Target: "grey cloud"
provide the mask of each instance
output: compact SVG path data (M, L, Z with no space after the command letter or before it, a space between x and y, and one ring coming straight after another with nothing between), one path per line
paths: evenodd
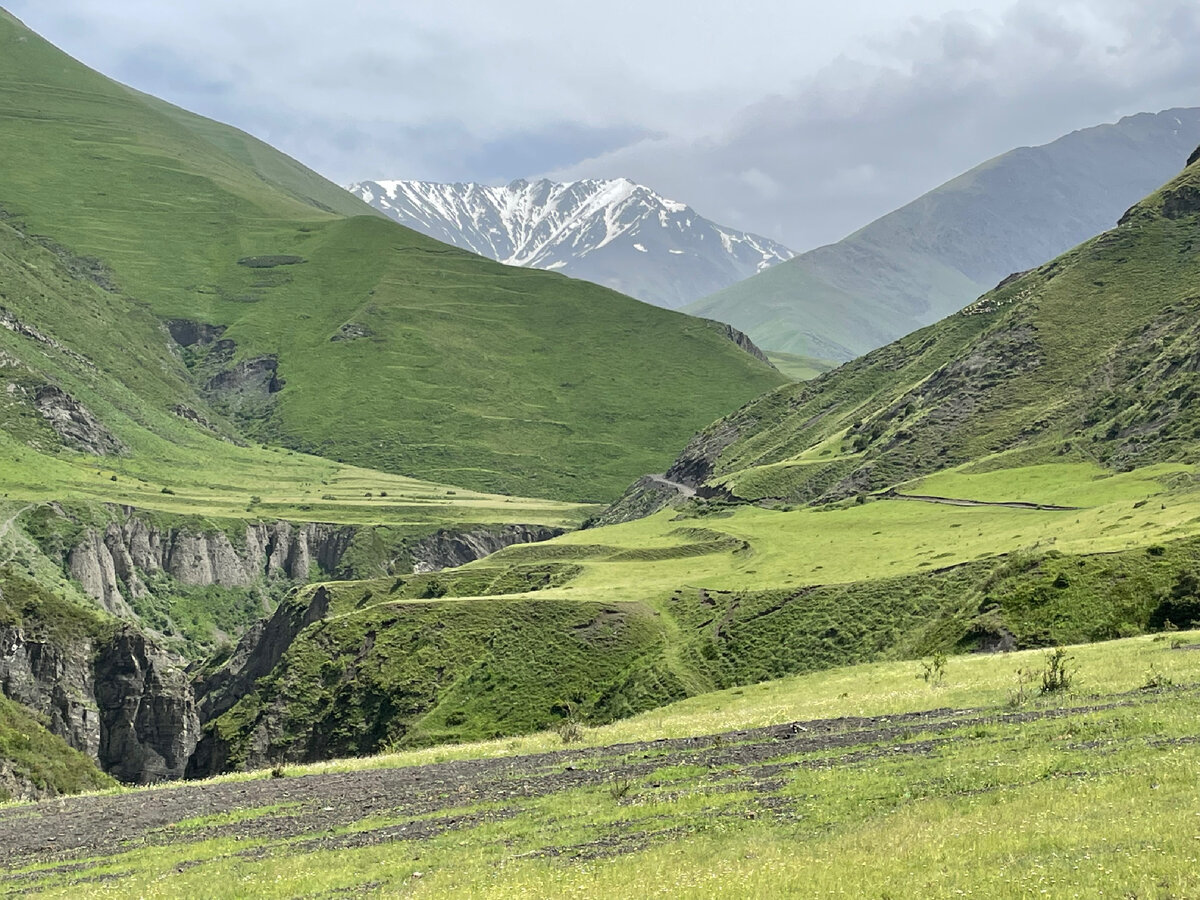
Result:
M375 177L494 181L549 172L566 176L629 176L692 205L708 217L786 241L799 249L832 240L991 155L1126 113L1200 103L1195 47L1200 34L1194 0L1075 0L1052 4L1022 0L841 0L836 4L798 4L784 0L748 0L734 8L724 0L612 0L602 8L547 0L465 0L436 4L371 0L339 5L317 0L215 0L185 5L140 0L6 0L10 10L85 62L153 94L261 136L339 182ZM861 22L872 22L876 36L863 36Z
M1060 5L1050 12L1041 3L1019 2L997 20L961 15L913 21L900 34L864 45L861 59L838 58L788 94L767 98L745 109L725 131L700 141L650 140L554 173L561 177L625 175L687 200L705 216L781 239L799 250L832 241L979 162L1018 145L1046 142L1068 131L1132 113L1200 103L1200 11L1193 3L1154 1Z

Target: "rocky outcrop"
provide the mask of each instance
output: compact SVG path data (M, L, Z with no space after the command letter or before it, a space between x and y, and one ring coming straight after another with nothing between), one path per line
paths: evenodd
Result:
M774 368L764 352L743 332L726 323L715 320L705 320L712 324L725 338L731 341L744 351Z
M98 758L105 771L124 782L142 784L182 778L199 736L200 725L195 698L187 675L168 655L135 629L126 626L100 651L95 663L95 696L100 716L100 742Z
M667 481L680 483L692 488L698 488L713 475L716 463L722 453L738 439L742 430L731 417L720 421L694 436L664 475Z
M428 573L456 567L484 557L512 545L545 541L564 533L563 529L526 525L510 525L496 528L482 528L464 532L443 529L417 542L411 549L414 573Z
M741 433L739 413L718 422L693 437L670 468L664 474L644 475L628 488L623 495L600 514L586 523L585 527L618 524L646 517L670 506L675 506L695 496L705 498L729 496L723 488L710 488L704 484L714 473L717 461L724 450L737 441Z
M37 801L56 796L56 792L52 789L36 783L22 773L17 771L8 760L0 759L0 800Z
M360 323L355 323L351 322L342 325L338 331L330 339L331 342L339 342L359 339L373 336L375 332L367 326Z
M89 637L65 643L41 638L21 627L3 626L0 630L0 692L10 699L40 714L51 732L61 737L71 746L95 759L99 759L100 735L100 717L94 694L94 674L92 666L95 644Z
M109 612L124 619L130 617L130 602L148 592L143 576L166 573L182 584L192 586L249 587L263 578L285 577L297 581L307 581L314 565L332 574L355 535L354 527L315 523L296 525L283 521L247 524L239 547L225 532L196 532L181 528L160 528L125 509L120 512L124 520L110 522L103 531L88 527L81 542L69 551L65 564L69 575L78 581L86 594L99 602Z
M1163 215L1169 219L1176 219L1190 216L1200 213L1200 187L1189 184L1184 184L1164 193L1163 206Z
M0 627L0 693L41 715L49 730L97 762L100 768L124 782L142 784L182 777L200 732L195 699L186 673L176 660L133 627L122 628L109 638L48 639L19 627Z
M227 403L237 405L248 400L265 400L282 389L286 381L278 377L278 361L275 356L266 355L243 360L209 378L203 387L206 391L221 398Z
M1186 166L1191 166L1200 160L1200 145L1191 153L1186 162Z
M0 306L0 326L22 337L27 338L52 349L80 363L90 370L95 371L95 366L85 357L54 339L28 323L21 320L4 306Z
M43 385L36 390L35 406L66 445L96 456L114 455L126 452L124 444L102 425L94 414L69 394L54 385Z
M169 319L164 323L173 340L182 347L200 346L205 347L214 344L223 334L226 330L226 326L214 325L183 319Z
M327 587L319 586L309 594L296 593L281 605L270 618L259 621L241 638L229 658L216 670L197 679L195 688L199 701L199 709L202 721L210 721L225 712L254 687L256 681L272 671L301 630L324 617L328 612L331 596Z

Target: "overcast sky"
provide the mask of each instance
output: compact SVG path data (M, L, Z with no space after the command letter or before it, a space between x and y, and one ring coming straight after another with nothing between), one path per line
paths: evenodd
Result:
M1200 4L1193 0L836 0L608 0L603 4L573 4L555 0L342 0L212 0L183 4L146 0L0 0L25 23L82 61L130 85L258 135L338 182L390 178L500 183L517 177L631 177L719 222L768 235L801 250L832 241L993 155L1132 113L1200 104Z

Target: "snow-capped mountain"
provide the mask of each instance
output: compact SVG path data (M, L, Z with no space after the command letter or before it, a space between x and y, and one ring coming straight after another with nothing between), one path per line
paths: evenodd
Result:
M650 303L671 308L681 306L793 257L795 252L768 239L721 226L701 217L686 205L662 197L646 187L621 179L564 182L517 180L504 187L407 181L368 181L350 185L349 190L399 222L435 238L508 264L548 269L607 286Z

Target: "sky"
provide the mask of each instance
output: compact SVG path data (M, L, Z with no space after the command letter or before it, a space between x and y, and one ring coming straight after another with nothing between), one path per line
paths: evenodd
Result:
M995 155L1138 112L1200 106L1200 8L1195 0L829 0L609 0L604 4L570 4L555 0L343 0L213 0L184 4L136 0L0 0L14 15L67 52L113 78L207 116L238 126L280 148L338 183L386 178L501 183L519 177L632 178L720 223L763 234L801 250L831 242Z

